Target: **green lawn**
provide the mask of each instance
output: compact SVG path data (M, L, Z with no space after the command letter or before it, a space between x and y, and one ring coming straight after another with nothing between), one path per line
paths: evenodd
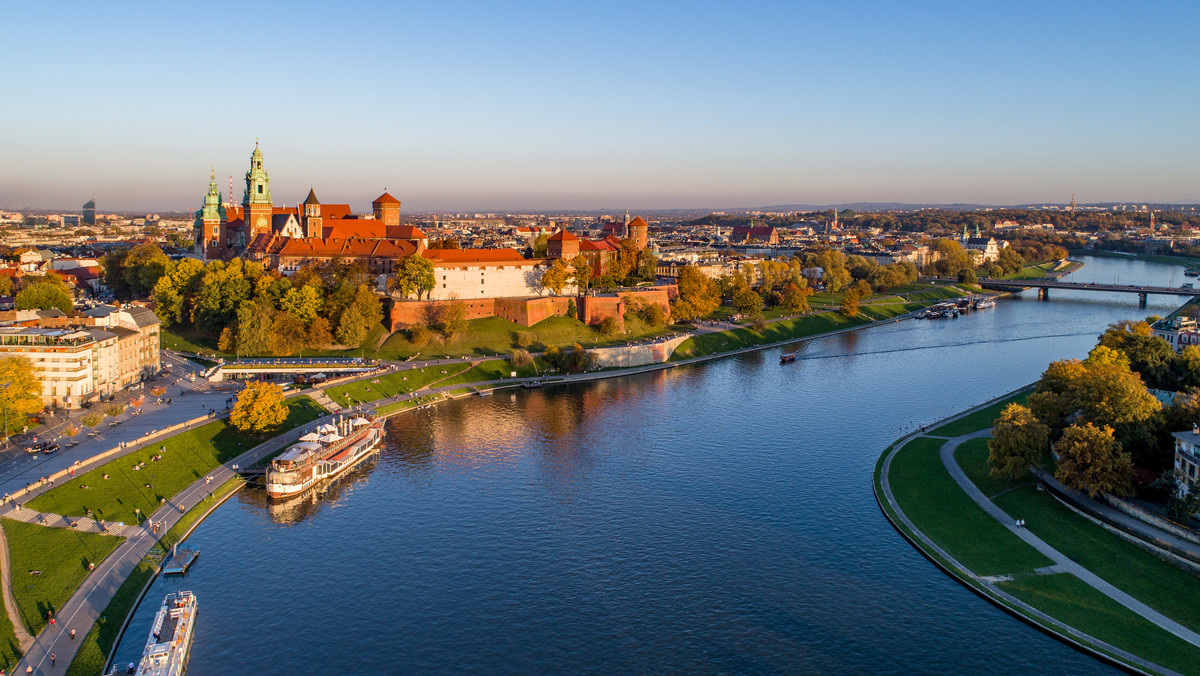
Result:
M377 378L357 381L331 387L326 390L327 395L334 401L341 405L347 405L350 400L357 402L368 402L414 391L435 382L452 376L468 369L469 363L425 367L417 369L401 366L401 370L385 374Z
M123 542L123 538L58 528L52 528L5 519L2 526L7 539L10 553L13 592L25 626L35 635L49 622L46 614L49 610L60 608L76 590L87 575L89 562L100 563ZM41 574L30 574L38 570Z
M168 349L194 353L218 353L216 340L192 328L180 327L173 327L169 329L162 329L160 333L160 346L164 349Z
M1200 631L1200 583L1191 575L1128 543L1068 509L1046 492L1026 486L997 497L994 502L1011 516L1025 519L1027 528L1049 544L1103 579L1193 631Z
M1186 674L1200 674L1200 649L1165 631L1137 615L1070 574L1061 573L1056 575L1027 576L1011 581L999 582L997 586L1015 597L1063 622L1103 641L1165 667Z
M541 374L545 374L553 367L540 358L535 359L535 364L521 368L514 368L509 360L501 359L482 362L467 370L455 376L439 382L437 386L463 384L505 379L511 379L511 372L516 371L518 377L531 377Z
M954 437L980 430L990 428L999 416L1004 407L1011 403L1025 403L1028 397L1028 391L1012 396L930 431L929 434L948 437Z
M170 499L212 469L257 445L264 439L239 432L225 420L217 420L205 425L147 445L129 454L76 477L29 501L28 506L41 511L83 517L90 509L96 518L131 523L137 519L134 509L141 509L142 520L159 508L161 499ZM282 429L296 428L319 417L326 412L309 397L301 396L288 400L289 414ZM151 457L160 454L163 460L152 461Z
M892 301L888 302L873 303L860 306L860 312L869 317L879 320L888 319L927 307L929 303L921 302L916 302L904 303Z
M986 496L990 498L1001 492L1018 486L1036 483L1036 478L1026 469L1019 478L1012 480L1002 477L992 476L987 461L989 453L987 438L978 438L966 441L958 446L955 453L956 460L967 476L980 490Z
M1001 279L1012 279L1016 280L1027 279L1038 279L1043 278L1058 267L1058 260L1029 266L1024 268L1015 273L1004 275Z
M674 361L771 343L803 338L836 330L870 323L869 319L863 317L847 318L835 312L824 312L794 319L767 323L761 333L749 328L704 334L687 339L678 346L670 359Z
M900 507L918 529L929 537L963 565L979 575L1011 574L1031 571L1053 563L1025 543L985 512L962 491L946 471L939 458L939 451L945 440L922 437L911 441L894 455L889 476L891 489Z
M16 665L22 654L11 622L2 604L0 604L0 664L4 669L6 673L12 673L12 667Z
M526 327L498 317L470 320L464 333L445 345L434 340L420 347L410 342L406 331L397 331L388 338L374 356L394 360L417 354L422 358L474 356L506 356L515 348L514 337L517 332L528 332L534 336L536 342L543 346L569 346L578 343L586 347L593 347L611 344L622 344L630 340L670 334L676 330L669 326L651 327L636 319L626 321L627 332L613 337L606 337L594 328L576 319L558 316L546 319L531 327Z

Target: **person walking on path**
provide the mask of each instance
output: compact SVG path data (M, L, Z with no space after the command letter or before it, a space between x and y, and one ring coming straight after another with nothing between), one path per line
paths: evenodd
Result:
M56 656L53 650L50 654L50 656L52 667L56 666L55 665L56 660Z

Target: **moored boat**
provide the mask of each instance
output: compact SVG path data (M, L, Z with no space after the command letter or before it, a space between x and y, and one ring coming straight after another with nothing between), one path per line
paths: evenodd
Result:
M265 475L266 491L271 498L284 498L299 495L324 480L332 478L369 457L384 437L383 420L358 416L353 418L339 418L335 424L322 425L315 431L301 436L299 442L290 447L272 462Z
M179 676L185 671L192 639L197 609L196 597L189 591L167 594L151 628L146 646L136 672L140 676Z
M796 361L797 357L795 353L788 353L780 356L780 363L791 363Z

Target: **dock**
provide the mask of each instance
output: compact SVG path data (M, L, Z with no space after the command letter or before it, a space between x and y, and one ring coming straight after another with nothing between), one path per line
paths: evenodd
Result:
M169 575L174 574L181 575L185 574L189 568L194 562L198 556L199 550L184 549L176 548L173 552L170 560L163 568L163 575Z

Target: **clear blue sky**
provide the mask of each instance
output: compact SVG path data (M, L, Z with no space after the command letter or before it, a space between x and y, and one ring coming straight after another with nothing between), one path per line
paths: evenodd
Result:
M325 202L347 202L362 212L385 187L410 211L627 208L693 208L866 201L1019 203L1041 201L1200 201L1200 6L1199 2L692 2L137 3L7 3L0 52L0 208L76 208L95 192L100 209L198 209L214 166L224 193L233 174L237 199L256 136L261 139L276 203L295 203L313 186Z

